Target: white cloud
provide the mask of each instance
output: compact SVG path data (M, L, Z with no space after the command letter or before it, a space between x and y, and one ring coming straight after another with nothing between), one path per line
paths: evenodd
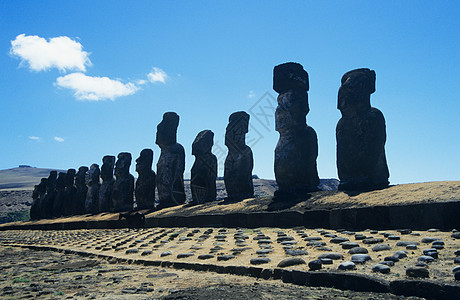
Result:
M61 137L59 137L55 136L54 139L55 141L60 142L64 142L64 139Z
M248 95L248 98L254 98L255 97L255 93L251 90Z
M40 139L40 137L34 136L29 136L29 139L37 141L41 140Z
M66 88L72 90L76 98L80 100L87 100L96 101L109 99L113 100L118 97L134 94L140 88L133 83L127 83L125 84L117 80L114 80L107 77L96 77L88 76L82 73L74 73L59 77L57 77L55 84L59 87Z
M152 71L153 72L148 73L147 76L148 80L152 83L158 83L156 82L166 83L168 76L162 69L154 67Z
M56 68L61 71L74 70L86 72L86 66L90 66L91 62L88 57L89 53L82 50L82 45L78 42L68 37L64 36L50 38L49 41L38 36L26 36L25 34L21 34L11 41L11 45L10 54L19 57L21 60L21 65L28 64L30 70L37 71L47 70L51 68Z

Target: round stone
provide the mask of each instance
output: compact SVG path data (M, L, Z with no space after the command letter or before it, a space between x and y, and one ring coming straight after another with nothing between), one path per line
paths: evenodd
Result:
M442 245L432 245L433 248L439 250L444 249L444 246Z
M163 257L171 255L172 253L168 251L169 252L162 252L160 255L160 257Z
M391 269L388 265L381 264L377 264L372 267L372 271L375 272L386 274L388 274L389 273Z
M126 250L126 254L134 254L139 252L139 249L135 248L131 249Z
M274 251L272 250L274 249L260 249L256 251L256 254L268 254Z
M201 254L203 255L199 255L198 258L198 259L203 260L214 258L214 255L210 254Z
M387 238L390 240L400 240L400 236L393 235L389 235Z
M389 261L398 262L399 260L399 258L395 256L389 256L384 258L385 261Z
M303 241L318 241L323 239L320 237L307 237L303 239L305 240Z
M351 260L352 262L356 263L363 264L368 261L373 259L367 254L354 254L356 255L352 255Z
M146 250L142 252L141 255L142 256L144 256L152 254L152 251L150 250Z
M337 235L330 233L328 233L323 235L326 237L329 238L336 238L337 236Z
M425 237L423 238L422 238L421 242L424 243L432 243L432 242L441 240L440 238L432 237Z
M383 251L387 250L391 250L392 248L387 244L379 244L375 246L371 249L375 252Z
M454 260L455 265L456 264L460 264L460 257L455 257Z
M343 259L343 255L339 253L333 252L329 253L325 253L318 256L318 259L327 258L334 260L339 260Z
M458 250L456 250L455 253L456 256L460 256L460 249Z
M196 254L189 252L191 253L181 253L177 255L177 257L178 259L183 258L185 258L190 257L195 255Z
M408 250L416 250L418 248L417 245L409 244L411 245L407 245L406 248Z
M277 267L282 268L297 265L306 264L306 263L303 259L295 257L293 258L287 258L281 261L277 266Z
M357 247L359 247L359 244L354 242L352 242L346 241L348 242L343 242L339 244L341 245L343 249L351 249Z
M304 255L308 255L308 252L304 250L296 249L289 249L285 250L285 252L286 255L297 256Z
M332 250L331 248L323 246L319 247L317 247L316 250L322 251L326 251L331 252Z
M452 238L456 239L460 239L460 232L454 232L451 236Z
M323 264L333 264L333 260L329 258L322 258L320 259L322 263Z
M452 272L455 273L460 272L460 266L457 266L453 268Z
M389 266L394 266L394 262L392 261L383 261L379 263L382 264Z
M441 240L437 240L439 241L435 241L431 244L434 246L435 245L439 245L443 246L446 244Z
M225 261L235 258L235 255L219 255L221 256L217 256L217 260L220 261Z
M333 243L338 244L340 243L349 241L349 239L347 238L339 237L335 237L331 239L330 242Z
M315 241L311 241L307 243L307 246L317 247L321 247L326 245L326 243L325 242Z
M322 268L322 261L318 259L316 260L310 261L308 264L309 268L311 271L318 270Z
M406 275L409 277L429 278L429 270L425 268L421 267L410 267L406 269Z
M394 256L398 258L399 259L407 257L407 254L408 252L404 250L398 250L400 251L395 251L393 255Z
M420 267L428 268L429 267L428 264L421 262L417 262L415 265L415 266Z
M356 234L355 236L355 240L363 240L367 237L364 235L360 234Z
M362 247L356 247L351 249L347 252L350 254L367 254L368 252L368 250L366 248Z
M277 238L277 242L292 241L295 239L291 236L281 236Z
M435 260L434 259L434 258L430 256L424 255L419 257L418 258L417 260L421 262L429 263Z
M356 269L356 266L354 262L350 261L347 261L342 263L338 266L339 271L340 270L352 270Z
M383 241L383 239L381 238L367 238L363 240L363 243L366 244L375 244L382 243Z
M420 244L419 242L413 241L400 241L396 243L396 246L405 247L407 247L409 245L416 245L416 246Z
M259 258L254 258L250 260L250 264L257 265L269 263L271 260L267 257L257 257Z

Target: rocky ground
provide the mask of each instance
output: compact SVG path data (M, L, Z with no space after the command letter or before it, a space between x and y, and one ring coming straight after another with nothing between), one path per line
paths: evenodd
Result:
M397 297L390 294L380 294L358 293L327 288L314 288L283 284L281 280L274 280L277 270L311 271L317 268L321 271L344 274L366 274L374 278L388 282L414 278L458 286L454 276L454 268L459 269L460 236L459 232L442 232L435 229L415 232L410 230L353 232L342 230L260 228L256 229L208 228L151 228L138 230L116 229L57 231L8 231L0 232L1 259L0 266L2 270L0 282L1 294L13 298L20 298L42 296L48 298L58 297L93 298L127 298L206 299L211 298L234 299L296 299L301 298L324 299L343 298L348 299L390 299ZM228 274L218 274L218 266L260 267L270 280ZM205 263L216 271L201 272L180 269L161 268L166 263L170 265L183 263L196 270ZM68 254L37 251L18 248L19 246L58 250ZM83 258L72 253L85 254ZM145 264L137 266L136 261ZM106 261L97 257L105 256Z

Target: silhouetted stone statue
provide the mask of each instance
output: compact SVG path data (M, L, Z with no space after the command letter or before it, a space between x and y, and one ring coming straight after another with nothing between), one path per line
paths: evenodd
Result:
M118 154L118 159L116 163L115 169L115 173L116 179L113 186L112 199L113 207L113 211L116 212L128 211L133 210L134 194L134 178L129 172L130 167L132 158L130 153L123 152Z
M103 162L101 169L101 173L102 183L100 187L99 194L99 212L107 212L112 211L113 206L112 199L113 186L115 181L113 174L114 164L115 166L115 156L106 155L108 156L104 156L102 160Z
M88 171L88 167L84 166L81 166L78 171L75 177L76 194L75 195L75 205L74 207L75 209L72 215L78 215L85 214L86 212L85 208L85 204L88 188L86 184L86 174Z
M95 163L90 166L89 172L88 187L87 195L85 203L85 209L87 213L95 214L99 211L99 207L100 177L100 170L98 164Z
M176 140L177 129L179 122L179 116L173 112L166 112L163 116L163 120L157 125L156 143L161 149L161 153L157 165L157 172L156 183L158 191L159 203L158 209L183 204L186 199L184 188L183 175L185 167L185 152L183 147Z
M213 142L214 133L210 130L204 130L199 133L192 144L192 154L196 158L191 170L191 182L192 204L199 204L216 200L217 157L211 153Z
M53 216L55 217L59 217L63 215L63 208L65 196L65 181L66 173L62 172L59 172L56 182L56 196L53 205Z
M275 149L274 171L279 190L275 192L275 196L303 196L309 192L316 191L320 181L318 176L316 160L318 155L317 135L313 128L306 124L306 116L309 111L308 99L309 81L307 73L300 64L291 62L279 65L274 68L273 88L279 95L277 99L278 105L275 112L275 129L279 132L280 137Z
M33 200L31 207L30 214L31 220L38 220L43 218L42 214L42 210L41 208L45 194L46 194L47 178L42 178L39 184L35 186L32 196Z
M228 154L225 161L224 168L224 181L228 197L227 197L226 201L237 201L248 198L254 197L254 191L252 178L253 162L253 154L251 148L245 144L245 136L248 131L249 121L250 115L243 111L239 111L230 115L228 124L226 128L225 143L228 149Z
M56 195L56 187L57 171L51 171L49 176L46 182L46 193L43 199L41 206L41 213L43 218L49 218L53 217L53 206Z
M136 171L139 175L136 183L135 192L135 196L137 205L137 209L153 209L155 205L155 198L156 176L155 172L151 169L153 160L153 151L150 149L143 149L140 154L139 158L136 159Z
M366 68L349 71L344 74L341 80L341 86L338 93L338 109L342 112L342 117L339 121L336 128L337 150L337 161L338 173L340 181L339 190L371 190L384 188L388 186L389 173L385 156L386 128L383 114L376 108L371 107L370 102L370 95L375 92L375 71Z
M76 170L74 169L68 169L66 174L65 181L65 194L63 208L63 214L64 216L68 216L73 215L77 210L76 204L77 205L76 199L77 189L74 185Z

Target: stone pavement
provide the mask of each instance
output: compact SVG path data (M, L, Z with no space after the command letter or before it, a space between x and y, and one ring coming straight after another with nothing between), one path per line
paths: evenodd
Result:
M0 245L26 247L39 250L50 250L104 258L111 262L124 262L129 263L240 275L269 279L277 279L302 285L323 286L362 291L383 292L390 292L401 295L426 296L420 286L425 287L425 293L436 292L439 296L460 295L459 274L454 272L460 269L460 233L455 231L451 232L443 232L436 229L425 231L398 230L378 231L368 230L357 232L342 230L331 230L296 228L290 229L268 228L249 229L239 228L198 228L187 228L107 229L45 231L33 231L21 230L0 232Z

